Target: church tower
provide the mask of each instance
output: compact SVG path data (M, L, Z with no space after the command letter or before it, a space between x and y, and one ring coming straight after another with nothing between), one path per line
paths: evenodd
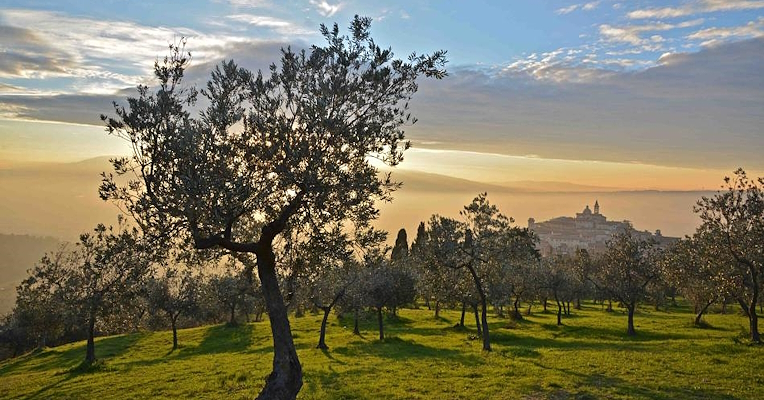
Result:
M594 214L596 214L596 215L600 214L598 201L596 199L594 206Z

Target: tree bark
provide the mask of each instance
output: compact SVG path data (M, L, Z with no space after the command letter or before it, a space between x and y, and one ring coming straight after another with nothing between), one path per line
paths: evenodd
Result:
M520 296L516 296L515 300L513 304L513 318L517 319L518 320L522 320L522 316L519 310L519 308Z
M634 326L634 320L633 322L634 317L635 305L633 304L627 304L628 314L628 327L627 334L630 336L635 336L636 332Z
M462 304L461 316L459 326L463 328L465 327L465 320L466 306L466 302L463 301Z
M476 286L480 299L482 309L481 312L482 333L483 343L483 351L491 351L489 329L487 319L487 300L478 275L474 268L472 266L468 266L468 270L469 270L472 276Z
M384 331L383 320L382 307L377 307L378 324L379 330L379 340L382 341L384 340Z
M319 341L317 347L318 349L327 350L329 349L325 342L325 335L327 322L331 309L328 307L322 307L324 314L321 325Z
M88 333L86 351L85 364L90 365L96 361L94 347L94 331L96 315L95 311L91 310L89 317L88 324Z
M354 334L356 335L360 335L359 324L359 310L357 306L354 311Z
M440 301L437 301L436 299L435 306L435 318L439 318L440 310Z
M173 337L173 345L172 349L175 350L178 348L177 327L176 321L177 319L177 315L175 316L171 316L171 322Z
M558 298L556 296L555 299L558 307L557 316L557 325L560 326L562 325L561 319L562 315L562 304Z
M482 303L481 318L483 334L483 351L491 351L489 328L487 320L487 303L484 294L482 297Z
M275 257L271 241L258 246L257 257L258 274L260 278L271 327L274 346L273 370L266 380L266 384L259 394L257 399L295 399L302 386L302 371L293 340L286 307L279 289L277 276L275 270L276 266Z
M701 326L701 323L702 317L707 310L715 301L715 299L710 301L705 305L706 306L700 308L700 309L697 313L694 323L695 326Z
M546 313L547 311L547 298L543 298L543 312Z
M474 314L476 322L477 331L478 335L482 338L482 331L481 324L478 312L478 308L477 304L474 304L473 307Z
M749 317L750 329L751 341L757 343L761 343L761 340L758 328L758 318L756 310L756 301L754 300L751 304L749 312Z

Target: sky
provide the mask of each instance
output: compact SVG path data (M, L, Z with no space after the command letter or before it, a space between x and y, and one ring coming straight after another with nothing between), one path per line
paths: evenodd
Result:
M449 76L442 81L424 80L411 105L420 122L406 130L413 146L400 168L484 182L553 181L622 189L698 190L718 187L724 175L741 166L760 177L764 164L764 0L597 1L585 2L562 0L472 1L249 0L165 1L3 1L0 12L0 167L35 162L67 162L127 152L126 144L106 134L98 116L109 112L111 102L134 94L136 84L151 84L153 62L167 54L167 45L185 37L193 58L187 83L203 86L214 63L231 58L249 69L265 68L278 57L280 47L303 48L322 41L317 28L322 23L346 26L355 14L373 17L372 34L378 44L392 47L397 56L447 49Z

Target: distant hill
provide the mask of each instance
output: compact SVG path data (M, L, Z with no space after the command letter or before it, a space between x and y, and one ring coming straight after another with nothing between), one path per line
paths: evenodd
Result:
M58 239L51 237L41 237L26 235L0 234L0 316L12 309L15 298L15 288L27 275L27 270L32 268L42 257L45 253L56 249L60 243Z
M419 222L426 220L434 213L458 218L458 212L480 192L488 192L490 201L499 206L502 212L513 217L523 227L530 216L540 221L560 216L572 215L598 200L608 218L615 220L631 220L637 229L653 231L660 228L667 236L681 236L692 232L699 223L697 216L692 212L692 206L704 192L629 191L610 187L583 185L570 182L550 181L516 181L497 183L480 182L402 168L392 169L393 180L403 183L402 189L394 193L392 203L380 204L382 212L375 226L393 233L404 226L412 237ZM101 172L112 170L106 156L73 163L28 163L0 166L0 232L56 237L73 242L80 233L91 230L98 223L115 224L118 210L113 204L101 200L97 195Z
M624 191L624 188L619 188L600 186L583 185L568 182L554 181L529 181L512 181L497 183L495 183L496 185L518 191L537 192L563 192L567 193L598 192L613 192Z

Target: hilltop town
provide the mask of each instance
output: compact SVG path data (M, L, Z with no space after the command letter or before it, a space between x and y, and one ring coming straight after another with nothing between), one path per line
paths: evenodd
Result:
M536 222L534 218L528 218L528 228L536 234L539 239L538 248L543 256L574 254L577 249L584 249L592 253L602 253L606 248L606 244L616 233L627 230L631 230L632 234L642 239L653 239L661 246L665 246L679 239L677 238L662 236L660 229L653 233L646 231L638 231L634 229L630 221L609 221L600 211L600 204L596 200L592 211L588 205L574 217L561 216L544 222Z

